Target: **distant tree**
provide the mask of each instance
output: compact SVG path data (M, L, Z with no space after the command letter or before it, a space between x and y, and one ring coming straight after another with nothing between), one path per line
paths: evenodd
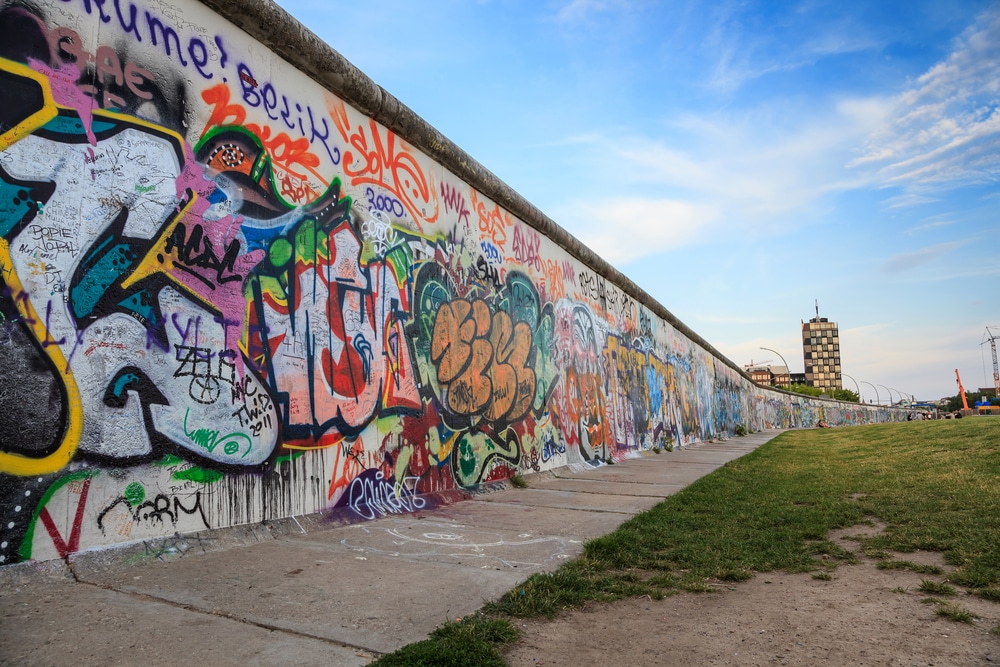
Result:
M795 393L817 397L823 394L827 394L832 398L843 401L852 402L860 402L860 398L857 393L844 389L825 389L802 384L792 384L782 388Z
M966 392L966 397L968 404L971 409L975 409L975 402L982 400L985 396L994 405L1000 406L1000 400L985 392ZM949 398L943 409L946 411L955 411L964 408L960 393L950 398Z
M845 389L835 389L833 392L832 397L838 400L857 403L860 402L860 397L856 392Z

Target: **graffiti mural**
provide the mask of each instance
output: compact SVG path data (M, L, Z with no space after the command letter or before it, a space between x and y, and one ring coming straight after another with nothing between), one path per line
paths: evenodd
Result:
M0 564L63 557L95 547L325 511L367 519L429 507L434 495L563 465L602 462L731 434L741 424L753 429L894 419L895 414L764 392L586 264L396 133L363 114L198 2L44 0L0 3L0 470Z

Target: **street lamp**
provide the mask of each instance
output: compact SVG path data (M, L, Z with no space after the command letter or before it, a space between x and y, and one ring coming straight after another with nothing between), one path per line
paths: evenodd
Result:
M884 386L886 385L878 385L887 390L887 392L889 395L889 404L891 407L892 403L892 399L891 392L888 387Z
M861 395L859 387L857 381L851 376L843 372L842 371L842 375L852 380L854 383L856 387L859 403L861 400Z
M904 399L904 394L897 389L893 389L900 395L900 404L902 405L906 402ZM912 401L909 402L912 404Z
M877 389L874 385L870 383L865 381L860 381L863 383L868 385L872 387L876 394L876 403L880 405L880 398Z
M789 375L789 384L791 384L790 375L790 368L787 363L787 362L781 354L775 350L768 348L764 347L760 347L760 349L773 352L779 356L784 364L787 371Z

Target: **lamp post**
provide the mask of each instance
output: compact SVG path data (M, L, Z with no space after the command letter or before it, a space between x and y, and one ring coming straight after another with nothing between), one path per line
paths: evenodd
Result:
M860 381L863 383L868 385L872 387L876 394L876 403L880 405L880 398L877 389L874 385L870 383L865 381Z
M904 399L905 394L904 394L900 391L898 389L894 389L900 396L900 404L902 405L907 402ZM912 401L910 401L910 404L912 404Z
M842 372L842 375L851 379L854 384L855 384L858 396L859 402L861 401L861 395L859 387L857 381L851 376L847 374Z
M785 365L786 370L789 375L789 385L790 383L790 368L787 363L787 362L781 354L775 350L768 348L764 347L760 347L760 349L773 352L773 353L777 354L782 361Z
M880 384L881 387L886 390L889 395L889 404L891 407L892 403L892 399L891 392L888 387L885 386Z

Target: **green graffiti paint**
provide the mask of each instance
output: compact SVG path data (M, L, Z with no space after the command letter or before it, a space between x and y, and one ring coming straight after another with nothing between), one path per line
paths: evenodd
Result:
M269 258L272 264L276 267L284 267L292 257L293 253L293 249L291 244L286 238L277 238L271 245L269 251Z
M161 467L168 467L173 466L180 465L184 463L183 459L175 455L170 454L166 454L161 460L155 464Z
M188 430L187 420L190 410L186 410L183 427L186 436L196 445L211 453L221 444L224 453L228 456L235 456L239 451L241 446L245 444L246 448L240 458L245 458L252 448L253 442L246 434L235 432L221 436L219 431L204 428Z
M287 455L278 456L275 461L275 465L279 465L283 463L289 463L298 459L304 456L305 452L300 450L294 451Z
M126 488L123 494L126 500L131 507L136 507L144 501L146 495L144 486L138 482L131 482Z
M172 476L172 480L183 481L191 481L206 484L211 484L219 481L225 476L221 472L214 470L197 467L193 467L175 472Z
M93 470L83 470L70 473L55 481L42 496L35 510L31 521L19 549L20 561L31 560L34 532L39 515L56 493L67 484L76 481L80 481L99 475L101 471Z

